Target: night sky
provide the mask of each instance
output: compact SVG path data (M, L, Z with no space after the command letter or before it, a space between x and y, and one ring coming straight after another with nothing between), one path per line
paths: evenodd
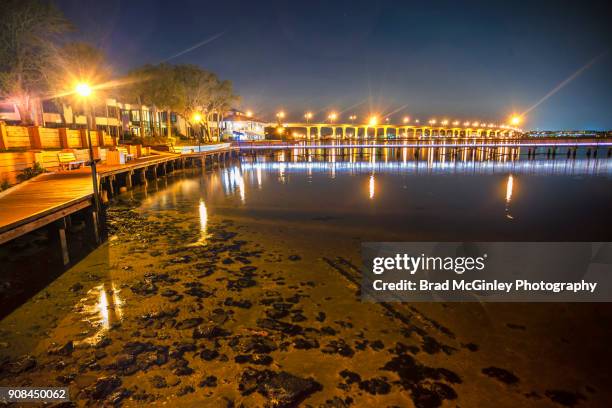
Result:
M61 0L56 3L79 28L79 38L93 42L106 51L118 74L145 63L169 62L198 64L233 82L242 99L240 107L272 120L275 111L285 109L289 119L300 120L305 110L311 110L322 120L332 109L345 118L354 113L363 119L369 112L391 114L391 120L397 122L405 115L424 121L431 118L503 122L512 112L524 112L583 66L592 63L557 92L529 112L523 127L531 129L612 129L612 18L604 3L573 2L490 2L324 1L194 1ZM210 38L211 42L174 58L176 54Z

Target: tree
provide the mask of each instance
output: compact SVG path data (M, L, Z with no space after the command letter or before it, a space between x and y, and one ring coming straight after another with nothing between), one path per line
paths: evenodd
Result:
M202 127L207 140L210 140L210 130L207 119L206 110L210 104L213 96L213 91L218 81L216 75L205 70L195 65L186 65L179 65L175 67L177 80L185 91L185 103L183 107L182 115L195 127ZM191 119L196 113L200 115L203 120L198 123L191 123Z
M211 105L209 109L216 121L219 140L220 138L220 122L222 121L224 113L228 111L235 104L239 102L239 97L233 93L233 87L231 81L225 80L217 83L213 90L213 95Z
M29 124L33 123L31 115L32 101L48 90L45 72L49 60L58 42L58 36L66 32L72 28L61 12L48 1L40 0L4 0L0 12L0 96L15 103L20 114L22 122Z
M123 94L129 99L137 103L156 107L166 112L167 137L172 140L172 134L171 111L180 112L184 110L185 102L185 92L184 88L180 82L176 80L176 74L175 67L169 64L161 64L157 65L146 65L137 69L130 71L127 79L128 85L126 85Z
M219 122L222 117L223 112L227 111L239 98L233 93L231 82L227 81L220 81L216 75L195 65L185 64L180 65L160 64L158 65L146 65L130 72L126 81L128 83L123 92L124 97L137 103L146 105L165 110L167 116L168 138L171 138L171 112L180 113L186 120L191 121L192 116L196 113L200 114L203 119L202 124L191 123L192 126L202 126L208 141L212 141L211 130L211 122L215 121Z
M45 70L46 78L51 93L50 98L61 104L67 103L78 107L82 101L73 93L78 83L86 83L93 87L95 92L90 101L92 107L107 106L105 101L108 88L112 83L112 69L108 63L105 55L102 51L87 43L79 42L70 42L59 47L49 60L48 69ZM64 119L64 124L68 122Z
M220 81L216 75L195 65L179 65L175 67L177 73L176 78L177 82L181 83L185 93L185 102L183 114L185 118L190 118L194 112L200 113L204 121L198 125L203 126L207 141L212 141L211 123L216 122L218 130L223 113L230 109L234 103L238 101L238 97L233 92L231 81Z

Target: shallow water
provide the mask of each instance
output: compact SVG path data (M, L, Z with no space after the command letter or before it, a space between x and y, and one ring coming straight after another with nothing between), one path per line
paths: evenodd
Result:
M220 214L310 224L324 223L328 226L382 240L419 240L609 240L612 235L612 214L609 210L612 199L612 161L580 159L494 161L416 161L407 159L408 153L399 149L379 149L374 155L369 148L362 157L327 154L310 156L297 150L278 153L273 157L257 157L204 178L202 188L189 190L182 198L188 202L202 199L209 210Z
M325 150L313 155L294 150L250 157L211 172L188 171L163 178L118 197L108 210L110 239L0 322L1 385L67 385L77 405L119 403L128 406L146 403L179 406L256 406L300 403L322 406L539 406L576 401L598 407L610 402L610 375L603 362L609 361L611 309L608 304L457 304L429 303L386 305L360 303L357 291L360 242L367 240L453 239L610 240L611 162L606 159L509 160L508 155L485 161L421 157L417 160L407 151L389 149L347 155Z

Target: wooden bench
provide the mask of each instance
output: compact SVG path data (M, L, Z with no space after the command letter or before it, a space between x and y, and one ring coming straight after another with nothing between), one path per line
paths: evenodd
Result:
M117 147L117 151L118 151L125 156L126 162L130 160L134 159L134 155L128 152L127 148L123 147Z
M78 160L74 152L61 152L57 154L59 165L60 170L72 170L73 166L77 166L73 168L78 168L85 163L83 160Z

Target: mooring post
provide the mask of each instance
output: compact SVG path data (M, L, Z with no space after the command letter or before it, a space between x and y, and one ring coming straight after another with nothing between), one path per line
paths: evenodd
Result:
M98 227L99 225L98 218L98 214L95 209L93 205L86 210L85 222L88 230L92 232L93 241L96 245L100 243L101 239L100 240L100 235Z
M126 176L125 185L126 187L131 189L132 187L132 182L133 170L131 170L127 172Z
M56 223L58 230L60 244L62 255L63 265L66 265L70 263L70 260L67 240L66 235L66 231L67 227L66 218L64 217L59 220Z
M115 177L116 176L112 175L107 178L107 179L109 186L109 191L111 195L111 197L115 195L114 185Z

